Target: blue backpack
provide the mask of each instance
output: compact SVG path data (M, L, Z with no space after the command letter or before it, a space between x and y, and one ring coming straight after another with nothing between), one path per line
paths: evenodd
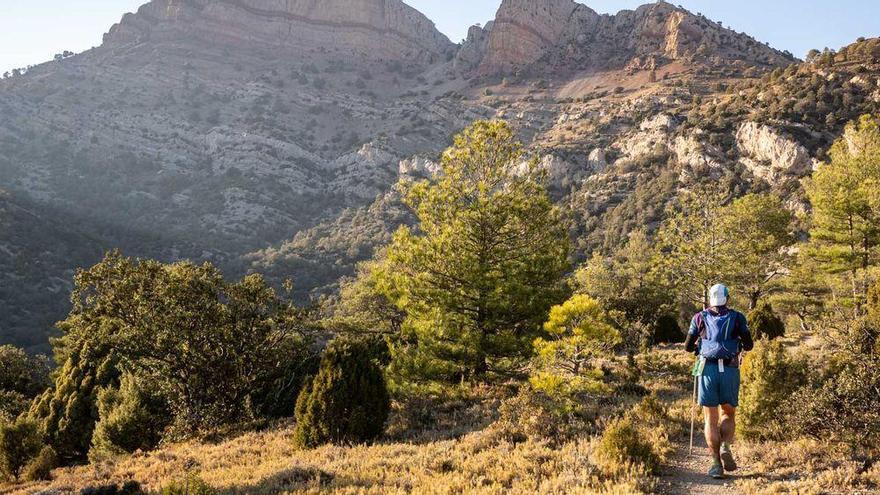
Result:
M740 314L732 310L721 316L715 316L706 311L701 312L701 333L700 356L710 360L733 360L740 352L740 341L736 335L736 328Z

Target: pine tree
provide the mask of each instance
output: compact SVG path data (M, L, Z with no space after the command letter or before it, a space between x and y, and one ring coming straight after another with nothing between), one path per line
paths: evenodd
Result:
M388 250L389 298L406 313L402 340L393 348L395 373L454 381L464 378L486 379L491 372L505 372L528 359L531 341L538 333L549 308L564 299L563 276L569 267L570 240L564 222L534 172L534 162L526 161L522 147L506 122L477 122L455 137L454 145L442 155L443 173L432 181L409 186L406 201L419 218L418 229L400 228Z
M819 169L807 184L807 193L814 210L810 232L811 239L808 252L826 273L840 278L848 294L839 293L853 309L855 319L863 315L868 287L871 282L870 269L880 263L880 119L864 115L859 121L851 123L847 126L844 137L834 144L830 152L831 161Z
M390 410L390 401L383 374L370 352L370 347L359 342L336 339L325 351L317 374L302 390L296 404L296 417L295 442L299 447L312 448L326 443L343 444L359 444L373 441L381 435Z

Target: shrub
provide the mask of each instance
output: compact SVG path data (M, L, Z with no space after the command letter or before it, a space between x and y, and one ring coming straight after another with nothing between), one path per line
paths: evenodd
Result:
M775 314L770 303L761 303L752 311L748 314L748 325L754 339L756 340L765 338L772 340L785 336L785 324L783 320Z
M24 467L39 453L43 443L38 430L38 426L35 422L22 418L13 423L0 425L0 473L6 477L14 480L18 479Z
M46 392L31 405L28 417L38 422L40 430L48 444L53 447L63 463L80 461L86 458L90 445L97 415L96 397L100 388L114 385L118 382L117 356L106 343L99 343L89 339L72 349L57 374L54 387Z
M350 444L369 442L381 435L390 409L390 401L382 371L369 353L369 347L358 342L338 339L332 342L322 357L318 373L302 390L296 403L296 418L295 441L297 445L308 448L327 443Z
M212 495L218 492L198 476L194 474L190 474L182 481L175 481L163 487L160 491L160 495Z
M876 404L880 382L880 371L875 360L867 359L858 359L832 371L816 386L807 386L802 388L791 398L788 409L789 426L794 433L821 439L827 439L844 442L850 445L859 445L876 451L880 442L880 412Z
M49 446L44 446L37 456L24 468L23 474L23 478L28 481L34 481L47 480L51 479L51 471L59 465L58 457L55 451Z
M614 421L608 425L600 438L592 457L593 463L609 476L619 476L636 470L651 473L655 473L660 466L662 461L650 442L630 418L623 418Z
M525 384L516 395L503 401L499 409L500 417L496 424L508 440L516 442L531 438L538 440L548 441L553 445L560 445L579 436L594 432L596 419L599 415L599 401L582 395L577 403L569 397L554 396Z
M89 458L94 461L125 453L131 453L137 450L149 451L157 446L162 437L162 433L169 424L171 415L167 402L156 386L133 375L124 375L119 388L105 388L98 393L98 406L99 420L95 426Z
M676 317L672 315L662 315L655 323L653 327L653 332L652 339L653 343L680 343L684 342L686 335Z
M80 495L141 495L145 493L137 481L130 480L121 485L115 484L111 484L96 486L89 486L84 488L80 491Z
M743 438L756 440L777 439L785 437L785 413L786 403L791 400L791 396L806 379L806 366L802 361L792 358L781 343L776 341L761 340L756 343L754 350L746 355L741 369L740 414L739 430Z

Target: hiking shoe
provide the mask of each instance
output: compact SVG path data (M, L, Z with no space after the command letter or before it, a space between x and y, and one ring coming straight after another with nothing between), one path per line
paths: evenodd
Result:
M725 478L723 466L719 463L715 463L708 471L708 475L714 479L721 479Z
M735 471L738 467L735 461L731 448L729 444L723 443L720 450L720 455L722 464L725 471L730 472Z

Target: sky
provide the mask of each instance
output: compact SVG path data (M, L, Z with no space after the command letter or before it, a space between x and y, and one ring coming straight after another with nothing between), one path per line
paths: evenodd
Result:
M838 48L860 37L880 36L880 0L672 0L694 12L699 12L738 31L743 31L776 48L790 51L801 59L810 48ZM144 0L0 0L0 73L13 69L50 60L55 54L67 50L79 52L100 44L102 36L125 12L135 11ZM433 20L439 29L456 42L464 38L470 25L491 20L501 0L404 0ZM580 0L600 13L614 13L622 9L633 8L652 0Z

